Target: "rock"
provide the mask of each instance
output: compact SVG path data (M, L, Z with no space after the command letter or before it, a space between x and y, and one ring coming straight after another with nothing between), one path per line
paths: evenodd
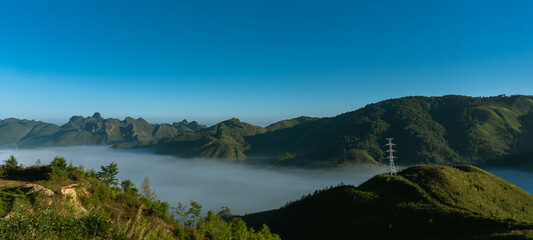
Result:
M21 186L20 187L21 190L27 194L38 192L50 197L55 195L55 193L51 190L42 186L41 185L28 183Z
M65 187L62 187L61 191L60 191L62 195L70 201L78 211L78 213L82 213L84 214L88 212L78 200L76 190L77 184L73 184ZM85 192L87 191L85 190L84 190Z

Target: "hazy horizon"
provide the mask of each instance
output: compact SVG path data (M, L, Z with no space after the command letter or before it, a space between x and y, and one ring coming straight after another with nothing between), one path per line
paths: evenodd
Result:
M131 117L135 119L142 118L152 124L171 124L175 122L179 122L185 120L189 122L195 121L200 124L208 126L212 126L218 123L232 118L236 118L243 122L249 123L257 126L266 127L270 125L283 120L287 120L303 116L308 117L320 117L318 118L333 117L348 112L355 111L362 108L368 104L371 104L389 99L382 99L382 100L367 103L360 107L328 116L318 116L300 115L287 118L274 120L273 122L261 121L248 121L247 118L241 118L237 116L226 118L220 118L215 120L203 122L195 119L183 118L163 120L160 120L144 117L142 115L136 115L132 116L128 115L123 116L123 115L117 117L113 116L109 116L105 115L98 111L86 115L74 114L66 118L61 118L61 120L56 119L36 118L23 118L15 116L11 116L2 118L0 120L9 118L13 118L26 120L30 120L41 121L55 124L59 126L66 124L72 116L91 117L95 113L100 113L103 118L112 118L116 119L123 120L127 117ZM492 97L497 96L502 94L497 95L469 96L470 97ZM426 97L440 97L446 95L441 95L439 96L423 96ZM449 95L457 95L455 94L446 94ZM421 94L416 96L422 96Z
M317 1L221 2L203 1L169 2L93 1L89 2L69 1L50 2L31 1L27 2L6 2L0 10L0 31L4 36L0 38L0 81L3 92L0 96L0 118L14 117L63 123L70 114L86 116L98 111L105 117L122 118L126 116L142 117L153 123L189 119L208 125L234 117L259 126L299 116L326 117L357 109L368 103L410 95L437 96L451 94L486 96L533 93L531 78L533 74L533 1L495 2L474 1L412 2Z

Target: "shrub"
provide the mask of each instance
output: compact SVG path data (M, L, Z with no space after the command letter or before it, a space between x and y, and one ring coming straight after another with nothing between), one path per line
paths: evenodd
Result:
M136 189L132 181L128 179L121 182L121 186L122 190L126 193L137 193L138 191L138 189Z

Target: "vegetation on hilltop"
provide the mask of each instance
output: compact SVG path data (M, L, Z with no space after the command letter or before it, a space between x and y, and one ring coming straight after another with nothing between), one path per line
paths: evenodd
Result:
M119 171L115 163L100 167L101 171L87 170L67 164L65 159L56 157L50 165L37 165L26 167L19 166L13 155L0 166L0 235L4 239L258 239L280 239L277 235L270 232L268 226L261 226L258 231L247 227L243 221L237 218L229 222L225 222L210 210L205 218L200 216L201 206L192 200L190 207L180 203L177 208L170 207L168 203L156 199L155 193L151 190L149 182L146 178L139 190L129 180L121 181L120 186L116 175Z
M289 203L280 209L242 216L244 220L253 226L259 224L267 224L284 239L529 239L533 238L533 195L493 175L473 166L446 167L442 166L416 166L407 169L394 176L386 174L378 175L357 187L341 185L316 192L312 195L304 196L300 200Z
M369 105L356 111L346 113L330 118L324 118L299 124L295 126L246 137L246 142L252 147L244 153L249 156L262 156L269 155L273 158L283 153L292 153L295 157L282 163L290 165L307 165L311 164L338 165L349 163L361 163L384 162L385 155L383 146L386 137L393 137L398 149L397 155L401 165L426 164L490 164L509 160L508 156L518 157L531 153L530 147L533 143L533 98L529 96L503 96L483 98L450 95L442 97L407 97L388 100Z
M267 130L269 131L273 131L281 129L293 127L297 125L305 122L312 121L319 119L320 118L315 118L303 116L300 117L287 120L283 120L272 124L266 127Z

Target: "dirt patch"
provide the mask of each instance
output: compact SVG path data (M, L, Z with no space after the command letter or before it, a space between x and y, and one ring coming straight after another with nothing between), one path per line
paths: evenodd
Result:
M11 180L0 179L0 190L12 188L19 187L23 185L28 184L28 182L21 181Z

